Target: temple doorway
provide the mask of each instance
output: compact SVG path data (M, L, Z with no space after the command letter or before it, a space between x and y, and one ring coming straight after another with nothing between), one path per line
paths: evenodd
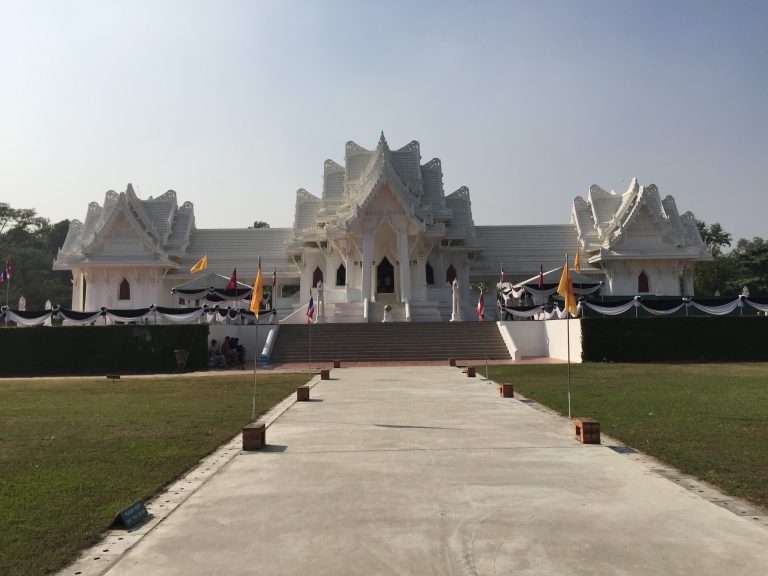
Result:
M394 268L387 258L385 256L377 266L376 281L376 289L377 293L390 294L394 294L395 290L395 281Z

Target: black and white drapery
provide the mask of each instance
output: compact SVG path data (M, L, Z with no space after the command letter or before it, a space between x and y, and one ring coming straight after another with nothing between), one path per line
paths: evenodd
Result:
M544 301L557 292L557 284L544 284L540 290L538 287L523 284L516 287L511 285L504 286L501 291L505 296L510 295L519 300L526 292L539 301ZM574 294L580 296L586 296L598 292L604 284L601 282L597 284L585 284L581 287L574 283Z
M32 311L11 310L8 306L0 306L0 322L7 322L26 327L40 326L51 320L67 325L105 325L107 319L113 322L140 324L173 323L193 323L202 321L206 323L224 323L237 322L252 323L256 317L250 310L216 305L210 306L206 304L200 307L178 308L151 306L144 308L127 310L102 308L97 311L79 312L56 306L50 310ZM676 298L644 300L640 295L624 301L620 300L603 302L588 301L582 297L577 304L578 316L585 316L586 310L607 316L619 316L634 308L643 310L653 315L673 315L684 307L691 307L710 315L727 315L733 313L736 309L750 307L768 316L768 298L752 298L741 295L730 301L723 303L723 299ZM511 314L514 318L563 319L567 317L568 312L556 304L510 307L499 305L502 316ZM266 316L271 310L260 310L260 316Z
M746 304L763 313L768 313L768 302L763 299L754 299L741 295L729 302L722 303L722 299L712 300L683 297L679 300L673 299L657 299L644 301L640 295L626 302L618 301L605 302L600 304L583 300L579 301L579 307L585 307L600 314L608 316L617 316L625 313L634 307L641 309L653 315L671 315L676 313L684 307L691 307L710 315L729 315L739 308L744 308Z
M2 311L2 315L0 317L3 321L12 322L19 326L32 327L41 325L51 317L51 310L35 311L28 311L12 310L7 306L3 306L0 310Z
M216 304L224 302L230 302L242 300L250 300L252 292L252 288L218 289L210 286L209 288L200 290L190 290L175 288L171 290L172 293L186 300L199 300L204 301L210 304Z
M565 319L568 313L565 309L561 309L556 305L551 306L545 305L537 305L533 306L528 306L510 307L500 306L500 310L503 318L505 313L512 316L516 319L525 318L532 318L548 320L553 319Z

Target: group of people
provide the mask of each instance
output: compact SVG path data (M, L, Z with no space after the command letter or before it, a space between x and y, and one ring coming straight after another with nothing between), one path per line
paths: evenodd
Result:
M245 358L245 348L239 343L239 339L234 337L226 336L220 347L216 339L212 339L209 350L209 366L218 369L225 369L229 367L238 367L244 370Z

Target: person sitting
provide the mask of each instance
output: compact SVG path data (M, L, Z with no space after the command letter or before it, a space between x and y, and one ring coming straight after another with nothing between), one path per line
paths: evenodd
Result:
M209 367L214 367L218 369L222 369L225 368L225 358L221 353L219 349L218 344L216 339L212 339L209 350Z
M238 364L241 369L244 369L245 361L245 350L244 346L239 343L239 338L234 338L231 347L235 350Z
M227 335L221 347L221 352L223 355L228 366L235 364L237 359L237 351L232 345L232 339Z

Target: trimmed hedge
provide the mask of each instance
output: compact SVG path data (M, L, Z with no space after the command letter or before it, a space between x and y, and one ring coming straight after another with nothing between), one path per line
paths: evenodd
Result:
M586 362L612 361L617 362L719 362L742 361L768 361L768 319L764 317L722 317L595 318L581 319L582 337L582 360Z
M120 325L115 326L11 328L0 329L0 349L2 353L0 363L0 377L55 375L80 375L156 373L178 372L174 351L178 349L190 350L186 371L206 370L208 366L207 347L208 325Z

